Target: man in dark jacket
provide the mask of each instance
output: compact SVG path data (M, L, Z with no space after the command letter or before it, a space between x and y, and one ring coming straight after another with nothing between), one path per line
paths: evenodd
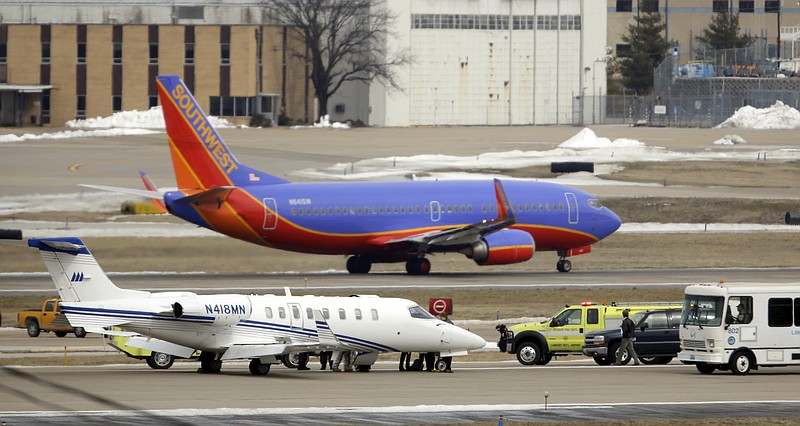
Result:
M622 356L627 349L628 356L633 359L636 365L640 365L641 362L636 353L634 347L635 324L629 317L629 312L626 308L622 313L623 317L624 317L621 325L622 339L620 346L616 354L616 358L615 365L621 365Z

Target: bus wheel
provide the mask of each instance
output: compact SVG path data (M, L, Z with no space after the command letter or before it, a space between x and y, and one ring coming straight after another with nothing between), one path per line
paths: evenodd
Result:
M699 363L695 365L697 366L696 367L699 372L703 374L710 374L714 372L717 369L716 366L704 363Z
M743 375L748 373L751 369L753 362L752 358L747 352L743 351L736 351L731 357L729 362L732 373L736 375Z

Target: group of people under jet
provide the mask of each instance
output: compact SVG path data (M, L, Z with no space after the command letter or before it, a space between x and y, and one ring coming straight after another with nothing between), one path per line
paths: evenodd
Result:
M452 357L442 357L441 360L444 361L444 368L440 370L436 367L436 352L420 353L418 358L412 362L411 352L402 352L400 358L399 371L419 371L452 373L451 367ZM320 370L325 370L328 368L334 372L346 371L345 372L355 371L352 362L354 362L357 355L356 351L319 351ZM311 370L308 366L309 356L308 352L299 353L298 365L297 370ZM446 314L440 314L439 317L442 321L453 324Z

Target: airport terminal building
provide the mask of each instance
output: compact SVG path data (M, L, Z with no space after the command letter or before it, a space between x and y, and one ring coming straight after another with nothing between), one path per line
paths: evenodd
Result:
M252 112L262 113L274 120L281 112L291 119L313 121L316 109L308 62L292 54L290 29L271 23L261 2L254 0L191 0L167 3L150 0L97 0L32 2L0 0L0 126L61 125L72 119L111 115L116 111L143 110L158 104L155 76L159 74L181 74L206 112L246 123ZM351 84L342 88L329 105L332 120L361 120L369 124L390 126L437 125L572 124L584 96L605 94L606 6L597 0L389 0L382 2L397 14L398 20L386 47L387 52L402 49L411 55L411 63L399 71L402 91L390 91L380 84Z
M313 91L305 61L289 54L292 38L287 36L285 27L267 24L260 5L252 0L198 1L167 3L150 0L131 0L118 2L85 0L77 2L58 0L31 2L0 0L0 125L11 126L47 125L62 126L67 120L110 115L117 111L145 110L158 104L155 76L159 74L180 74L203 108L210 114L230 117L235 121L248 123L251 113L259 112L275 120L281 111L293 119L313 120Z

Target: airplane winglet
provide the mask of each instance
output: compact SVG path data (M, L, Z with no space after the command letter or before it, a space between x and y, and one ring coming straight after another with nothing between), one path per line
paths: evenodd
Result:
M511 220L513 225L516 221L516 217L514 212L509 203L505 192L501 182L498 178L494 178L495 195L497 203L498 217L497 219L502 221Z
M161 193L156 186L145 172L140 171L140 176L143 182L146 189L150 191L156 191ZM156 208L163 213L169 213L163 201L163 198L150 198L151 201Z

